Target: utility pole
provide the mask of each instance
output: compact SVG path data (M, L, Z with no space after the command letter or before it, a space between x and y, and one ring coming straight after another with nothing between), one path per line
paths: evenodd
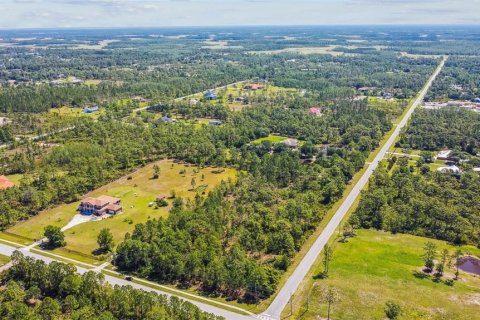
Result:
M294 315L293 314L293 295L291 292L290 299L290 316Z

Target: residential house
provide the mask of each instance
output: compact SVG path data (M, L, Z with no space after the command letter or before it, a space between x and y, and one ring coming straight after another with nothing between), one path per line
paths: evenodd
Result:
M450 161L454 159L451 157L452 151L450 150L443 150L439 152L435 158L437 160Z
M244 86L244 89L249 90L255 91L263 89L264 87L263 85L255 83L251 83L253 84L248 84Z
M460 168L454 165L451 166L441 167L436 170L443 173L450 173L448 172L455 174L460 174L461 172Z
M320 116L321 114L321 110L322 112L321 108L317 107L310 107L308 110L309 113L316 116Z
M162 116L160 120L165 123L175 123L175 120L169 117L165 116Z
M121 199L113 197L103 195L97 198L89 197L81 201L80 205L78 209L82 215L93 215L102 216L106 214L116 214L123 211L121 204Z
M83 112L86 113L93 113L99 111L99 107L96 105L88 107L87 107L83 109Z
M6 117L0 117L0 126L2 126L12 123L12 120Z
M209 123L211 125L218 126L222 124L222 121L218 120L210 120Z
M292 149L296 149L298 146L298 140L294 139L287 139L280 142L286 145L290 148Z
M206 91L203 96L205 98L203 99L210 100L217 100L218 98L216 94L210 90L208 91Z
M8 178L4 176L0 176L0 190L2 190L10 188L14 186L16 185L8 179Z

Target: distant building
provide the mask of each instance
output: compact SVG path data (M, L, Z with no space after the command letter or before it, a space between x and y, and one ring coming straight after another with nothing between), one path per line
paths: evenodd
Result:
M83 112L86 113L93 113L99 111L99 107L95 105L96 106L87 107L83 109Z
M282 141L281 142L281 143L287 145L289 148L294 149L298 147L298 140L294 139L287 139Z
M197 105L199 101L196 99L191 99L189 102L190 105L193 106Z
M218 126L222 124L222 121L218 120L210 120L209 123L211 125Z
M147 101L147 99L143 98L145 97L140 96L136 96L131 99L142 103L148 102Z
M450 150L443 150L439 152L435 158L437 160L450 161L452 160L452 156L451 158L452 151Z
M0 117L0 126L2 126L12 123L12 120L6 117Z
M78 209L82 215L94 215L101 216L107 214L116 214L122 211L123 209L120 203L121 199L113 197L103 195L97 198L89 197L81 201L80 205Z
M10 188L14 186L16 185L8 179L8 178L4 176L0 176L0 190L2 190Z
M387 100L393 99L393 94L388 92L385 92L381 97L382 99Z
M175 120L169 117L165 116L162 116L160 120L165 123L174 123L175 121Z
M248 84L244 86L244 89L249 90L255 91L263 89L264 87L263 85L255 83L251 83L253 84Z
M460 168L454 165L453 166L449 166L443 167L438 168L437 171L444 173L450 173L448 172L455 174L460 174L461 172Z
M216 94L210 90L205 92L203 97L205 98L203 99L210 100L217 100L218 98Z
M317 107L310 107L308 110L309 113L317 116L321 115L321 110L322 112L321 108Z

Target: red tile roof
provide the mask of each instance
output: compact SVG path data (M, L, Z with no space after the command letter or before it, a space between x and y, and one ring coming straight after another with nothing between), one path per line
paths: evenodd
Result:
M4 176L0 176L0 190L6 189L12 187L16 185L8 179L8 178Z
M317 114L321 113L321 109L316 107L311 107L310 109L309 107L309 112L312 113Z

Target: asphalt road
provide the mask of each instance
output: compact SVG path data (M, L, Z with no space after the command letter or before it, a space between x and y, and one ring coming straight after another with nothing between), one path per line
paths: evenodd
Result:
M262 315L266 319L279 319L282 312L289 302L301 282L305 277L321 252L327 241L331 238L350 208L353 203L367 183L372 174L378 166L380 162L394 143L401 131L405 126L416 108L421 104L433 81L443 68L446 58L437 67L434 73L419 94L416 100L400 122L396 127L393 133L377 155L364 174L356 184L323 231L309 250L269 307Z
M251 320L255 318L255 316L248 316L225 310L219 307L217 307L204 303L182 297L178 297L183 300L188 301L197 306L203 311L217 315L222 316L226 319L239 320ZM145 291L149 291L164 295L171 296L171 294L134 282L129 281L108 275L104 274L106 281L113 285L125 286L128 285ZM39 260L44 260L47 264L55 260L49 257L34 253L24 249L18 249L12 246L0 243L0 254L7 256L11 256L14 251L18 250L26 256L29 256ZM77 266L76 265L78 273L82 274L88 271L93 271L88 269Z
M72 127L68 127L56 130L51 132L38 135L32 137L28 137L24 139L26 140L35 141L43 139L53 135L56 134L72 130L76 127L74 126L70 126ZM0 145L0 149L4 149L8 147L11 144L9 143L5 143L7 144L2 144ZM23 140L20 138L14 138L18 141Z
M246 316L204 303L182 297L178 298L188 301L197 306L202 310L225 318L229 320L245 320L260 319L264 320L275 319L280 319L281 313L288 303L291 297L305 277L322 250L324 246L331 237L345 216L349 209L368 181L370 177L395 141L402 129L407 123L414 111L420 104L423 100L434 79L440 72L446 60L446 57L438 67L430 79L420 93L417 99L401 121L396 127L392 135L383 146L378 154L342 204L324 230L304 257L293 273L279 292L270 306L263 314ZM160 290L154 289L148 286L107 275L105 275L105 280L114 285L130 285L136 288L170 296L171 294ZM19 249L23 254L50 263L55 259L31 252L26 249ZM0 243L0 254L10 256L16 249L15 247ZM90 270L77 266L78 273L84 273ZM73 128L66 128L65 130L70 130Z
M228 88L229 87L239 84L249 81L250 80L243 80L223 86L213 89L214 91ZM204 93L202 92L198 92L200 93L196 93L185 96L180 97L172 100L173 102L177 102L187 98L193 97L197 95ZM133 110L132 112L134 113L138 111L142 111L147 109L151 106L146 106L144 107L138 108Z

